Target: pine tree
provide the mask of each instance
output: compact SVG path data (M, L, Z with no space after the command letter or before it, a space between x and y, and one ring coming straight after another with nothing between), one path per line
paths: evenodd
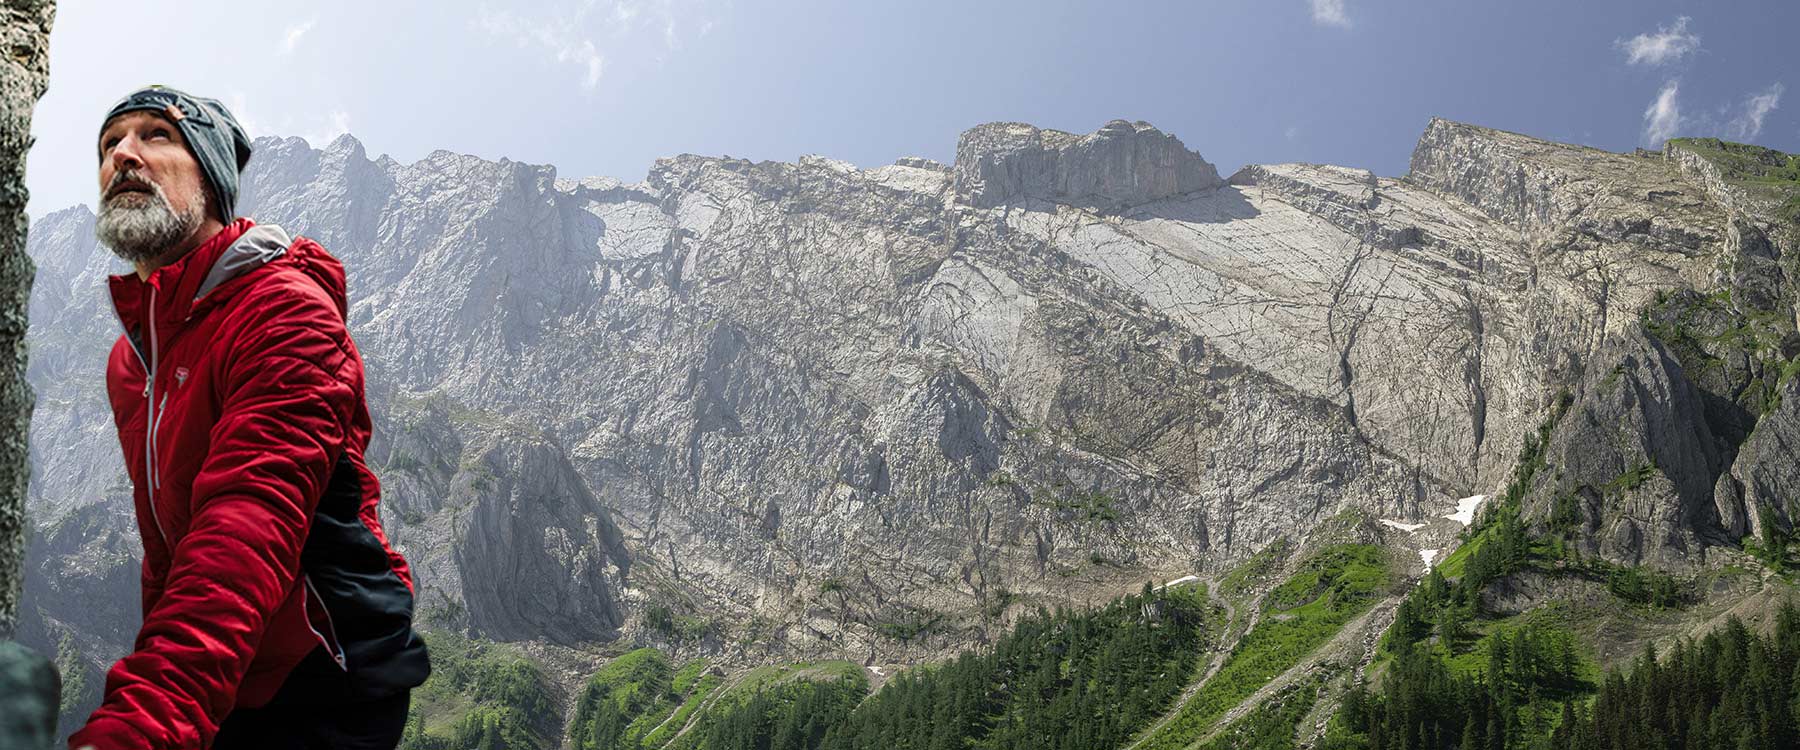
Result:
M506 746L501 736L500 723L496 717L491 715L485 718L483 734L476 750L506 750Z
M1786 532L1781 528L1779 520L1771 506L1763 506L1759 513L1759 523L1762 533L1762 545L1764 554L1771 567L1778 572L1782 571L1785 563L1788 540Z
M1478 725L1474 715L1470 714L1464 723L1459 750L1485 750L1485 738L1481 725Z

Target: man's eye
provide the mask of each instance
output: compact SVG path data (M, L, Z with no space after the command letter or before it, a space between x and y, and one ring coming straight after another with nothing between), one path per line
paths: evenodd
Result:
M110 150L117 145L120 139L116 137L112 137L105 140L102 145L103 150Z
M151 139L159 138L166 139L170 137L169 131L162 129L157 129L150 134Z

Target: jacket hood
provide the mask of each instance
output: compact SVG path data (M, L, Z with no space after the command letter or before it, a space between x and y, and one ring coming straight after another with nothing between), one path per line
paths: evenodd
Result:
M279 225L265 224L249 228L233 242L215 259L194 295L192 303L196 312L209 304L209 295L257 269L278 259L294 265L329 295L336 305L340 315L347 317L346 275L342 263L314 241L305 237L290 237ZM229 297L228 290L221 297Z
M336 305L341 318L348 321L346 275L342 262L315 241L303 236L292 239L283 255L293 262L328 294Z
M279 225L268 224L251 226L244 231L213 260L192 296L192 301L196 303L222 285L251 271L285 254L293 241Z

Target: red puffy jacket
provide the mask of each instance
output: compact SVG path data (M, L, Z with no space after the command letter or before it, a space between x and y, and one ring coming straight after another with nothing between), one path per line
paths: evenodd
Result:
M143 549L142 624L132 652L109 669L102 705L70 739L70 747L205 749L232 708L265 706L284 683L303 684L340 699L379 698L422 683L430 670L424 644L412 627L412 580L406 561L388 545L377 516L379 484L362 459L370 434L361 359L347 332L343 266L315 242L240 218L181 259L140 280L134 273L109 278L111 295L125 332L111 350L106 383L130 478Z

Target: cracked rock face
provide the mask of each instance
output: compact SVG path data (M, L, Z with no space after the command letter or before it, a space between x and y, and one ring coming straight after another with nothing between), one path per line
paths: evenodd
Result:
M1667 567L1680 567L1706 543L1723 543L1713 499L1713 478L1720 471L1722 458L1706 418L1702 392L1692 384L1680 363L1659 343L1640 334L1618 338L1597 360L1616 363L1611 369L1591 368L1581 385L1582 395L1560 422L1546 451L1547 465L1555 468L1539 484L1537 498L1573 497L1585 521L1590 551L1631 564L1650 562Z
M452 506L468 502L450 546L471 626L502 641L540 638L566 644L612 640L626 617L615 600L617 587L629 572L629 559L619 531L555 443L538 436L511 431L476 439L463 454L463 467L451 482L449 501Z
M1113 120L1093 134L1083 136L1016 123L998 123L979 126L964 133L959 141L954 175L957 197L974 206L989 207L1021 203L1033 199L1085 206L1112 207L1136 205L1176 195L1217 187L1222 183L1215 168L1182 144L1180 140L1145 123Z
M1794 490L1800 487L1800 463L1794 459L1800 455L1800 379L1790 379L1780 390L1780 405L1762 418L1756 429L1740 449L1728 473L1720 476L1716 490L1716 501L1723 528L1732 540L1751 535L1762 537L1765 523L1781 523L1790 528L1800 515L1800 497Z
M1671 164L1434 120L1405 179L1322 165L1249 166L1226 185L1200 157L1149 125L1117 121L1086 137L1002 123L964 133L953 168L915 158L869 170L814 156L789 164L684 156L659 161L642 182L559 178L554 168L438 152L410 165L370 156L349 136L318 150L297 139L262 139L243 183L246 214L320 240L349 266L352 332L367 361L376 434L369 460L384 485L384 524L418 572L421 612L492 637L583 644L619 638L747 658L832 654L897 662L982 640L1014 607L1102 599L1154 579L1222 568L1351 507L1405 521L1450 513L1456 497L1498 493L1555 394L1633 352L1657 401L1593 401L1594 419L1640 415L1639 428L1687 418L1679 381L1641 346L1618 348L1656 291L1712 284L1731 214ZM91 240L92 215L80 207L46 217L31 241L50 278L39 288L48 322L33 330L44 402L34 423L35 505L46 525L92 504L118 505L119 458L98 381L114 330L98 289L109 262ZM1637 532L1707 542L1686 485L1615 510L1663 524ZM66 601L37 601L49 624L77 622ZM1698 448L1706 472L1724 472L1725 453ZM69 549L44 549L48 564L82 565Z

